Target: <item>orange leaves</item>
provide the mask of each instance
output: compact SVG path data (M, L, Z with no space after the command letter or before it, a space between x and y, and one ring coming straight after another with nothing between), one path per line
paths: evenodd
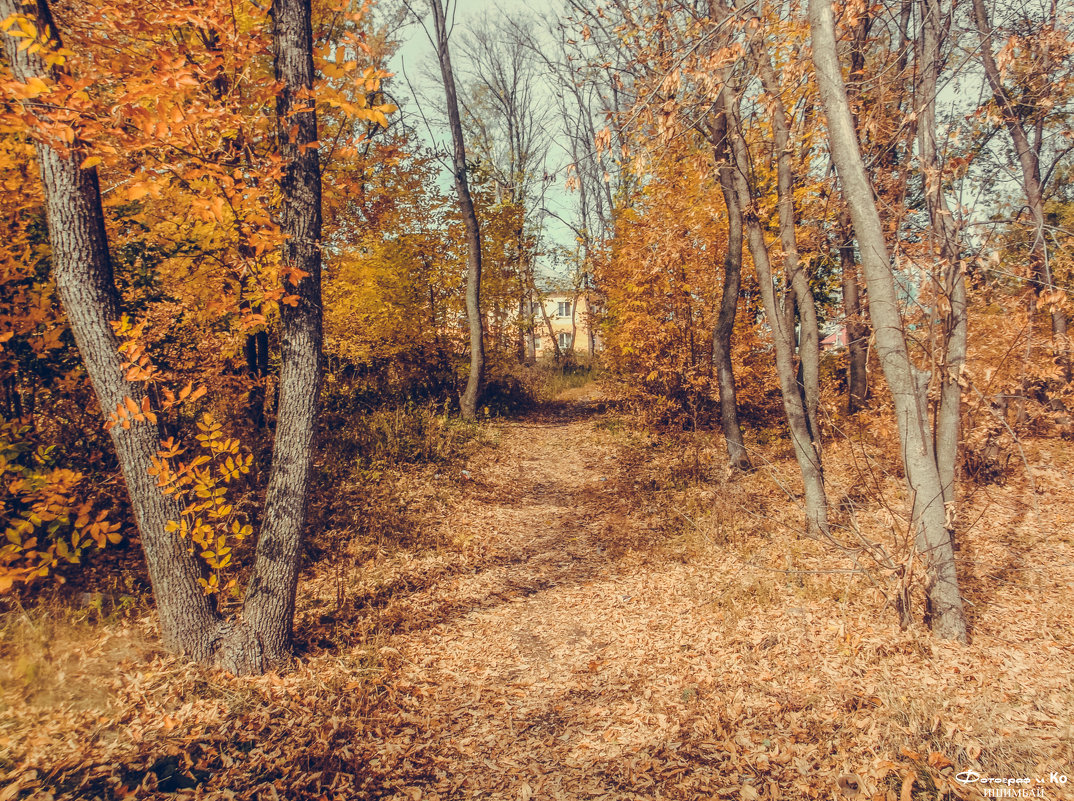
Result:
M342 112L348 119L365 121L385 128L389 126L388 116L398 110L394 104L386 101L382 93L382 82L392 74L370 66L362 67L358 59L360 54L365 57L369 51L358 33L351 31L345 37L345 43L334 48L316 48L315 53L316 66L323 79L317 82L315 89L318 107L322 114L331 117L334 111Z
M33 99L50 92L50 85L38 77L32 77L24 84L20 84L13 82L7 86L12 95L20 99Z
M632 398L656 420L664 422L682 421L690 408L696 411L716 395L707 342L711 344L720 297L720 269L725 253L726 224L717 185L700 168L688 144L680 143L653 157L651 178L633 201L631 210L620 213L616 228L614 249L598 263L596 278L607 295L608 324L605 330L606 359L624 381Z
M611 130L609 126L605 126L602 130L598 132L595 138L594 144L598 154L599 154L606 150L610 149L611 139Z
M352 119L362 120L375 123L387 129L389 123L387 115L397 111L397 107L390 103L382 103L375 105L370 105L365 94L359 95L353 99L348 97L347 93L325 87L319 93L320 102L330 109L338 109Z
M152 410L148 396L143 396L140 403L130 396L125 396L122 401L116 404L116 407L105 423L106 430L110 430L117 425L129 430L133 422L140 422L155 425L158 419Z
M1045 291L1040 294L1040 302L1050 313L1064 309L1067 305L1067 294L1064 290L1058 289L1049 291Z
M180 394L180 401L187 400L191 402L195 401L206 394L206 389L202 386L192 390L189 384Z
M565 189L569 192L577 191L580 187L580 179L578 173L577 166L574 164L569 164L566 169Z
M22 14L10 15L0 23L0 28L10 37L18 40L17 48L19 52L37 53L43 49L40 42L41 36L33 20Z

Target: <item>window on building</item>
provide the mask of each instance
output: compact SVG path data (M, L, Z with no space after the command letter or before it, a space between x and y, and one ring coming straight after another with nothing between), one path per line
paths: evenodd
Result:
M571 301L559 301L557 313L560 317L571 317Z
M560 349L566 349L570 347L571 341L571 334L567 332L560 332L558 335L558 342Z
M533 338L533 347L535 351L540 350L541 346L541 338L535 335Z

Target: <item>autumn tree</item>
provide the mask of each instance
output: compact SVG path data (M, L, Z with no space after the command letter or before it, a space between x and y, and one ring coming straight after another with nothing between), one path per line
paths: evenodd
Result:
M717 314L721 266L727 247L722 209L713 202L717 197L709 150L697 141L676 143L651 162L649 179L628 208L617 214L616 235L608 258L598 264L596 278L605 291L607 302L606 361L626 381L625 391L653 422L688 426L706 422L712 413L715 384L712 343Z
M454 203L437 186L438 159L417 147L409 131L397 131L381 139L370 151L372 161L365 165L341 161L329 169L364 170L358 190L335 196L329 204L333 218L333 269L326 276L324 285L326 357L334 362L337 380L355 372L380 395L437 394L454 385L454 362L467 359L468 341L456 322L466 314L459 280L465 265L465 234Z
M157 418L146 384L150 364L116 335L129 329L115 326L120 310L96 166L77 116L71 116L58 100L79 82L66 68L67 52L45 0L24 9L12 1L0 6L6 22L5 49L16 79L25 87L23 99L44 185L54 281L79 349L109 426L142 538L165 644L198 661L215 663L237 672L257 672L285 655L289 646L320 376L320 183L315 112L312 105L313 59L310 5L304 0L281 0L272 7L273 60L281 88L277 101L280 153L284 161L282 230L286 238L282 260L291 300L283 313L283 352L275 450L266 501L265 520L241 617L221 618L205 588L202 568L185 540L184 505L163 472Z
M1073 377L1066 316L1061 297L1057 292L1048 258L1044 208L1046 182L1054 173L1054 167L1043 167L1047 131L1051 121L1061 119L1063 110L1069 103L1074 85L1074 40L1059 18L1058 3L1051 3L1043 18L1034 20L1026 12L1018 13L1024 20L1005 42L1000 40L984 0L972 0L973 20L978 34L980 59L997 114L1009 135L1021 178L1021 187L1030 218L1030 274L1034 307L1037 297L1046 292L1055 349L1067 381Z

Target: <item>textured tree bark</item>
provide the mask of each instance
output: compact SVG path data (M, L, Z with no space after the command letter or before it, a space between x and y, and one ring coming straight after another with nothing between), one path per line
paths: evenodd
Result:
M466 305L469 324L471 358L467 384L460 401L462 417L471 420L475 418L484 375L484 359L483 326L480 301L481 263L480 231L468 185L466 155L455 82L450 56L444 8L439 0L430 0L434 21L438 59L444 85L448 117L453 139L453 160L454 180L461 214L464 222L468 247L466 297Z
M936 131L936 96L941 59L940 41L945 25L940 0L920 0L922 27L920 39L918 138L926 202L933 236L938 243L941 266L939 283L947 304L940 316L941 324L940 397L935 419L935 452L945 505L953 511L956 498L955 483L961 416L961 394L958 378L966 359L968 318L965 280L960 264L959 233L943 189L942 171L937 152Z
M108 246L96 168L81 169L86 154L77 140L72 146L60 146L38 137L35 143L44 189L54 280L80 353L105 417L112 415L128 396L140 404L145 394L143 386L126 381L112 322L119 318L119 303ZM180 517L181 507L177 499L163 494L149 472L159 448L158 428L150 422L130 420L128 428L116 423L110 430L141 536L165 646L200 661L212 661L219 635L217 618L198 581L200 568L177 533L167 531L165 524ZM46 51L62 46L45 0L39 0L32 11L13 0L0 0L0 19L26 13L38 30L38 41ZM5 34L2 42L16 78L24 83L34 78L50 81L56 74L44 64L40 54L18 49L18 41ZM46 99L30 104L30 111L47 126L50 111Z
M1044 234L1044 214L1043 191L1040 169L1040 149L1031 144L1017 110L1017 102L1008 95L1003 85L1000 71L993 54L993 31L984 0L973 0L974 18L981 45L981 58L987 80L1010 136L1021 168L1023 189L1034 226L1034 236L1031 254L1031 266L1033 281L1033 304L1031 314L1035 309L1035 302L1042 289L1055 290L1048 263ZM1072 366L1066 316L1062 310L1056 307L1051 311L1051 322L1056 351L1060 358L1068 383L1074 376Z
M742 210L747 232L747 241L757 274L766 315L771 329L782 399L790 435L803 480L807 525L811 533L829 534L829 527L821 455L811 434L807 413L799 387L794 362L794 345L793 332L777 302L771 266L763 231L756 213L752 194L745 176L749 174L746 145L741 135L737 102L726 89L721 96L722 110L726 117L733 162L733 173L738 206Z
M927 563L929 582L927 593L932 611L932 628L939 636L965 642L966 627L951 538L946 528L943 491L931 440L926 402L928 376L913 365L907 348L888 251L871 186L862 161L837 54L834 20L829 0L809 0L809 16L812 35L812 51L820 97L827 119L831 151L859 243L877 349L894 402L906 475L912 499L917 548Z
M737 412L737 394L731 355L731 345L740 289L743 249L743 215L736 196L727 135L726 115L722 113L717 115L712 135L720 184L728 215L728 242L724 270L720 308L713 334L713 353L717 374L722 425L729 461L733 468L744 471L750 469L751 464L745 449L742 431Z
M281 304L281 362L276 431L264 513L253 569L244 602L242 622L234 627L228 651L220 656L223 666L237 672L257 672L286 656L290 648L303 530L305 522L322 373L321 238L321 180L317 139L317 119L312 97L314 74L310 0L274 0L272 6L274 61L277 80L283 85L277 99L279 149L284 162L282 228L287 237L283 255L284 267L302 276L287 289L298 299L295 305Z

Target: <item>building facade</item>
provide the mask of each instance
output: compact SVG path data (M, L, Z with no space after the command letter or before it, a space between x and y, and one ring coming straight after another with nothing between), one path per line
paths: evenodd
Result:
M539 360L554 358L557 344L562 355L569 353L575 356L592 356L599 352L601 346L597 322L596 308L589 296L585 294L554 292L546 295L542 302L534 302L531 309L533 329L527 338L527 347L530 357Z

